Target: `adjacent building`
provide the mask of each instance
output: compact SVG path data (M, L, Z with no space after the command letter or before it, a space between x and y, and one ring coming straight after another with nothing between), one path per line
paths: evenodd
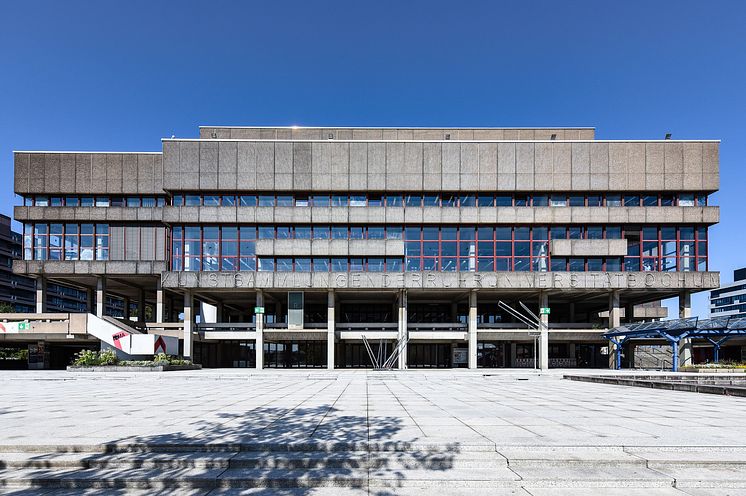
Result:
M9 305L15 312L32 312L35 307L35 283L33 279L13 273L13 260L21 258L22 250L22 235L11 230L11 219L7 216L0 214L0 302Z
M725 316L746 316L746 268L742 268L734 271L734 283L723 285L718 289L710 292L710 313L712 317Z
M202 127L196 139L162 139L162 151L151 153L15 152L15 191L25 199L13 214L24 226L24 259L14 262L15 273L36 278L36 311L46 311L52 283L85 289L93 315L105 316L107 295L136 303L138 320L180 339L180 352L209 367L371 367L371 355L385 357L400 349L395 365L401 368L468 367L605 367L609 364L603 331L627 321L665 317L658 300L679 297L680 317L689 316L691 293L719 287L719 274L708 268L708 230L720 217L708 198L719 187L719 142L708 140L595 140L593 128L549 128L521 129ZM543 330L536 333L501 307L500 302L518 308L522 302L540 316Z

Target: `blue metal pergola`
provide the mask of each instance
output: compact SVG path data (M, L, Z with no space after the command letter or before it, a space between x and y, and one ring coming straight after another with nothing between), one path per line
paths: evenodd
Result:
M700 320L696 317L665 321L645 322L617 327L604 334L604 338L615 344L615 355L616 369L621 369L622 353L622 345L631 340L654 339L664 339L670 343L673 351L672 370L677 371L679 367L678 349L681 339L705 339L714 346L714 362L718 363L720 347L731 338L738 336L746 336L746 317L735 317L725 316Z

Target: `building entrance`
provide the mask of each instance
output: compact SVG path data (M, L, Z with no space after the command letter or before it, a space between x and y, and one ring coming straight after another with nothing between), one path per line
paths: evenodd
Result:
M327 347L325 341L272 341L264 343L264 364L265 368L322 368L327 366Z
M450 343L410 343L408 345L408 358L407 363L409 368L450 368L452 365L452 347Z

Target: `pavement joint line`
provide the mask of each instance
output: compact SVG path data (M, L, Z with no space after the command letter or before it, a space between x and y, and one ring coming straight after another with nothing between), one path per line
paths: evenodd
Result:
M418 422L414 418L406 407L402 403L398 396L393 392L388 384L384 382L384 384L390 393L404 410L412 421L413 421L424 437L427 437L426 433L422 429Z
M313 430L309 438L312 438L318 429L320 425L321 425L328 415L330 411L332 411L339 400L346 391L350 384L350 382L348 382L340 393L334 401L331 406L329 406L324 414L321 419Z

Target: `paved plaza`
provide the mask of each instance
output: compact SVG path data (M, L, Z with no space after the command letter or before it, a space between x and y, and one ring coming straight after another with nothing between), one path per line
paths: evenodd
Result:
M0 457L6 494L156 494L152 488L138 492L134 486L162 482L164 487L179 486L158 494L412 495L435 490L444 494L543 496L551 494L746 496L746 398L567 381L561 373L456 371L405 372L205 371L165 373L131 373L5 372L0 379ZM42 477L68 481L67 489L22 486ZM93 479L134 487L96 492ZM183 449L181 456L157 450L159 446ZM96 449L108 444L108 453Z
M396 373L299 371L234 372L213 370L192 372L104 374L57 372L4 372L0 378L0 445L35 444L85 444L138 442L288 443L295 442L332 443L394 442L441 445L451 443L466 447L525 446L710 446L746 445L746 399L566 381L559 372L544 374L507 372L490 375L466 371L444 371Z

